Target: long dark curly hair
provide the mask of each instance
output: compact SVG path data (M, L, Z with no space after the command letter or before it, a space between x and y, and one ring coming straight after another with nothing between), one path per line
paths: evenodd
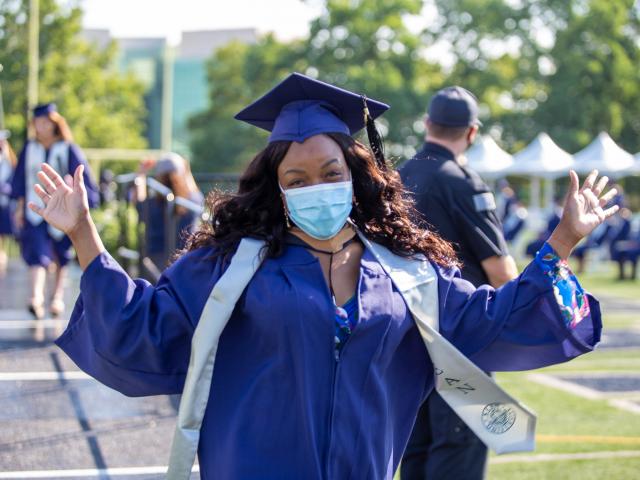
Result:
M337 133L330 133L326 134L340 146L352 176L354 194L356 201L350 216L355 225L371 240L386 247L394 253L403 256L410 256L421 253L435 263L445 267L458 266L456 255L451 245L433 232L420 226L420 221L411 199L403 187L398 173L392 169L380 169L370 149L350 136ZM211 214L211 221L204 224L187 239L184 252L207 246L214 246L217 250L216 255L226 256L233 253L239 241L244 237L258 238L266 241L267 257L278 257L284 250L287 227L276 171L288 151L291 141L276 141L271 143L254 158L240 178L238 193L211 192L207 199L207 206Z

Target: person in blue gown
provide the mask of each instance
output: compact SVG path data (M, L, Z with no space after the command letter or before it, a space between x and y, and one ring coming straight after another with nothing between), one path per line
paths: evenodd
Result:
M36 175L42 164L46 163L51 166L62 176L75 172L79 165L86 165L86 160L81 150L73 141L71 131L64 117L59 114L54 103L35 106L30 127L35 137L27 141L20 154L13 178L11 196L17 201L15 217L19 235L21 254L29 268L30 294L28 309L38 320L45 315L45 294L46 270L51 263L55 264L55 282L49 305L50 312L54 317L62 314L65 309L63 299L67 264L71 258L71 242L66 235L26 208L28 202L41 202L33 192L33 187L37 180ZM98 190L89 175L89 170L85 168L83 173L90 207L97 206L99 199Z
M434 366L401 293L361 238L374 241L402 257L425 254L436 272L439 330L458 350L486 371L525 370L566 361L593 349L601 336L601 315L597 300L583 291L565 261L577 242L617 209L601 209L614 192L599 198L604 187L593 171L580 188L575 171L561 221L533 262L517 278L497 290L485 285L477 288L462 280L451 245L413 223L414 207L403 191L399 175L388 165L370 127L387 106L299 74L293 74L235 117L271 131L270 141L242 173L237 193L210 196L211 220L192 236L183 255L165 271L156 285L130 278L103 246L89 212L82 165L66 183L46 164L38 175L43 185L34 188L46 206L29 206L49 222L70 235L82 267L81 290L67 329L56 342L80 368L106 385L132 397L181 393L190 361L191 340L209 296L242 238L251 237L266 241L266 257L242 293L219 340L198 449L201 478L265 479L394 478L420 405L434 387ZM364 126L363 103L368 107L364 117L374 140L372 150L351 136Z
M173 254L175 249L183 249L188 235L194 231L200 218L200 211L204 198L194 179L188 162L184 157L172 152L167 152L154 162L145 161L141 163L139 170L140 174L152 173L155 179L170 190L174 197L188 200L192 202L191 208L187 208L181 205L175 205L170 213L175 224L174 232L167 231L167 200L163 194L147 187L146 183L136 192L137 208L140 219L145 225L145 242L146 254L153 263L158 271L164 270ZM174 239L168 239L168 233L172 235ZM152 279L151 272L147 272Z
M8 260L8 256L6 252L9 239L14 235L14 226L12 204L10 197L11 191L11 181L17 160L14 152L8 140L10 133L8 130L0 130L0 274L6 270Z

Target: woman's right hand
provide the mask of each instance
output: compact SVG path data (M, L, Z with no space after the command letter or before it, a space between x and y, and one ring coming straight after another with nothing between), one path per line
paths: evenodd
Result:
M90 220L87 193L84 183L83 175L84 165L78 165L73 177L66 175L64 180L54 169L47 164L42 164L42 170L37 174L42 186L37 184L33 187L35 192L45 204L43 208L31 202L27 204L29 208L44 218L46 222L70 236L77 229Z

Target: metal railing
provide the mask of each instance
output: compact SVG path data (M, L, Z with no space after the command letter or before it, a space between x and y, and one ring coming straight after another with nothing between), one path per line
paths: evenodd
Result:
M164 201L164 250L161 257L167 261L176 249L176 234L178 218L175 207L179 206L197 215L202 220L207 221L207 215L203 206L183 197L176 197L168 187L151 177L143 177L136 173L129 173L116 176L114 180L118 186L118 201L124 201L127 206L131 203L131 188L141 181L145 181L147 189L151 190ZM158 280L165 265L159 265L151 257L146 240L146 232L149 227L150 219L150 194L146 199L142 202L138 202L142 208L138 208L139 220L136 230L138 250L133 250L124 237L118 249L117 253L124 262L127 269L131 272L131 261L137 264L138 274L154 282ZM130 227L127 211L121 221L121 233L128 232Z
M194 173L193 175L202 192L209 192L214 190L229 191L236 191L237 189L240 174L236 173L218 173L203 172L199 173Z

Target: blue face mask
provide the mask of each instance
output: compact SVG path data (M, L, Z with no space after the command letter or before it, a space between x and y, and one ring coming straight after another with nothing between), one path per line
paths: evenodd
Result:
M345 224L351 211L353 192L352 181L345 182L325 183L316 185L285 190L280 187L285 196L290 218L299 228L312 237L322 241L331 238L337 234Z

